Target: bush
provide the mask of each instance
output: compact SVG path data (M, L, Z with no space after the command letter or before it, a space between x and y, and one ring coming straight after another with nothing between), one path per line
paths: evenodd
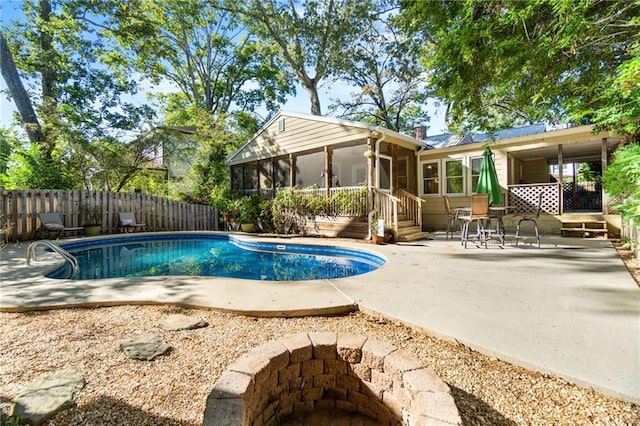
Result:
M634 143L625 146L615 153L614 161L610 164L605 173L603 179L603 185L606 192L613 197L619 197L621 202L614 206L619 212L623 220L632 220L636 223L640 223L640 144Z

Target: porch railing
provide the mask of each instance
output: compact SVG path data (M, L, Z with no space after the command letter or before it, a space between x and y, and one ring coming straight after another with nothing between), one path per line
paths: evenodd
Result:
M515 213L535 213L538 204L539 196L542 192L542 198L541 211L549 214L562 215L562 185L559 183L542 183L540 184L530 184L508 185L508 205L514 207L511 211Z
M324 214L331 216L365 216L367 208L367 196L366 187L362 186L352 186L348 187L330 187L328 192L326 188L307 188L293 191L298 194L307 194L316 198L323 200L324 204Z
M398 225L398 206L401 201L399 198L376 188L371 188L373 197L374 209L378 219L384 219L385 225L391 228L394 235L394 239L397 239Z
M401 213L406 214L409 220L413 221L414 226L422 226L422 204L423 200L419 197L403 189L398 188L394 190L394 195L401 201L399 201Z

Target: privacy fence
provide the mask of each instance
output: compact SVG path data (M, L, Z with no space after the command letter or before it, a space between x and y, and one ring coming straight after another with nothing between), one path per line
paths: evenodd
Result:
M142 193L127 193L100 191L70 190L26 189L8 190L0 187L0 219L7 224L10 241L22 241L31 239L40 225L38 214L54 212L60 213L66 227L78 227L83 225L85 212L97 208L101 215L101 234L111 234L117 232L119 221L118 212L133 212L138 222L146 223L148 231L192 231L217 229L217 213L215 208L211 206L184 203Z

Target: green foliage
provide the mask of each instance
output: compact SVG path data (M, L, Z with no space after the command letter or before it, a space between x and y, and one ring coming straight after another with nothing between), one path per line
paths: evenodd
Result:
M352 44L345 47L346 51L341 57L342 61L336 73L355 88L349 100L336 99L329 108L329 112L341 112L340 117L377 124L396 131L411 132L415 124L427 122L429 118L425 109L429 92L427 75L419 62L420 41L417 37L407 38L400 34L393 20L385 14L382 18L371 17L371 22L364 26L358 39Z
M23 422L20 416L8 416L1 412L0 413L0 426L19 426L23 424Z
M232 204L232 208L236 215L237 220L241 223L254 223L259 217L261 213L262 203L263 199L256 195L246 195L235 200Z
M53 159L49 157L35 144L31 144L27 149L17 149L12 152L7 163L7 173L2 178L0 182L4 186L8 188L51 189L66 189L76 187L76 182L67 172L63 162L57 159Z
M322 198L314 196L314 194L301 191L297 191L298 187L289 187L280 189L272 201L271 206L271 211L274 229L278 232L285 234L300 232L309 218L323 212L324 204Z
M629 119L634 116L624 113L624 102L637 112L639 99L636 88L622 84L609 89L615 72L626 82L629 78L628 69L636 67L637 53L633 49L640 39L640 3L626 1L559 0L555 1L526 0L515 2L496 0L438 1L420 2L401 0L401 22L410 33L422 35L424 42L423 62L430 73L436 96L449 106L448 118L453 128L464 129L482 128L490 130L512 123L545 120L551 122L573 118L600 120L609 127L619 127L605 119L614 110ZM618 96L623 86L630 92L626 102Z
M632 220L636 223L640 223L640 144L634 143L625 146L616 152L614 160L608 167L603 178L603 185L606 192L611 196L620 200L620 203L615 206L624 220Z
M277 50L277 56L272 57L277 63L288 65L288 76L294 76L310 96L312 114L321 115L321 108L318 93L318 87L325 78L336 74L348 49L360 37L361 29L366 27L371 21L370 16L376 9L372 0L330 0L308 1L248 0L242 1L226 0L221 2L221 8L243 17L243 23L250 32L260 37L262 49Z
M364 216L366 213L366 204L360 201L366 199L367 191L367 186L361 186L358 190L358 194L354 194L352 190L346 189L336 189L328 200L326 205L330 207L329 209L325 208L323 214L330 216L339 215L349 215Z
M102 34L115 40L119 49L110 55L110 63L115 70L131 69L149 76L156 82L170 82L179 89L178 93L168 93L169 97L177 96L177 102L186 101L189 106L204 109L214 116L239 111L252 111L265 103L268 109L275 109L293 89L288 76L274 58L275 52L243 28L237 17L226 11L215 8L213 2L206 0L177 1L173 0L143 0L136 3L107 0L100 3L98 8L109 22L108 29Z

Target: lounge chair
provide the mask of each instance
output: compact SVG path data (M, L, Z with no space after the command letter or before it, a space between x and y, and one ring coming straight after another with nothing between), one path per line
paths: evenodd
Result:
M63 222L62 217L60 213L39 213L38 215L42 225L36 230L32 238L35 239L37 235L41 235L44 238L49 238L54 235L58 239L64 232L76 232L83 231L83 227L66 227Z
M130 212L119 212L119 223L118 227L120 231L127 232L135 232L138 230L142 231L146 231L146 223L137 223L134 213Z

